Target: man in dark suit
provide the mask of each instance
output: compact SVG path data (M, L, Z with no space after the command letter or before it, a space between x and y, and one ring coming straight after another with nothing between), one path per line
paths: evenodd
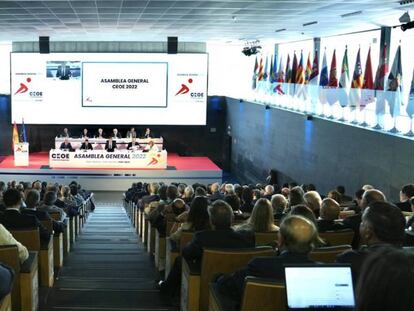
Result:
M69 138L65 138L64 142L62 142L60 146L60 150L71 151L73 151L74 150L71 145L71 144L68 139Z
M283 282L284 278L284 265L289 264L300 264L313 263L308 257L309 252L314 248L317 236L317 230L314 224L310 221L302 216L293 215L285 217L280 227L278 243L280 252L280 256L262 257L258 257L250 261L247 267L236 272L230 275L222 275L217 280L217 287L220 293L235 304L240 303L243 294L245 277L250 276L265 278L269 278L275 280Z
M82 144L81 145L80 150L93 150L92 144L88 142L90 141L86 138Z
M353 250L342 253L337 258L337 262L342 263L351 263L354 282L356 282L359 276L362 265L368 255L384 247L401 247L405 237L405 219L400 210L395 206L386 202L377 202L379 201L370 203L363 213L360 227L362 243L367 246L357 250Z
M255 247L254 237L249 237L234 231L231 227L234 218L232 208L225 202L221 200L216 200L208 210L213 228L213 230L206 230L195 233L193 239L182 251L182 257L186 260L200 265L204 248L219 248L224 249L251 248ZM178 257L175 262L169 275L166 281L159 284L161 292L172 296L179 292L181 280L181 257Z
M339 217L340 209L340 205L334 200L330 198L325 198L321 204L320 212L320 216L317 222L318 228L318 232L334 231L341 230L345 229L342 223L335 222Z
M8 230L21 229L35 228L39 228L41 242L47 244L50 239L50 235L48 231L40 222L35 216L22 214L20 211L22 201L20 192L15 189L9 189L4 193L3 198L6 209L0 216L0 223L4 225Z
M139 148L142 146L137 142L135 137L134 136L129 144L128 142L127 149L130 150L131 150L135 148Z
M70 138L71 136L70 131L69 133L68 128L64 128L63 131L59 136L63 138Z
M49 213L45 211L37 210L40 200L40 195L38 191L33 189L29 191L28 191L25 198L26 208L22 209L21 212L22 214L35 216L40 221L52 221L53 227L53 231L57 232L58 233L63 233L65 228L65 226L62 222L53 220L49 214Z
M69 80L72 74L70 68L69 63L62 63L58 68L56 73L56 77L57 77L61 80Z
M400 208L403 211L407 212L411 212L411 206L410 201L409 203L410 198L414 197L414 184L406 184L408 185L404 185L400 191L400 202L396 203L396 206Z
M114 152L117 147L116 142L112 139L114 138L110 137L109 138L106 143L105 146L105 150L108 152Z
M343 222L344 227L354 230L354 236L352 244L352 248L358 248L360 243L360 230L359 230L362 219L362 214L365 208L370 204L374 202L382 202L386 201L386 196L380 191L375 189L366 190L362 196L362 199L360 203L361 212L355 215L346 218Z
M218 183L213 183L211 186L211 195L208 197L210 202L213 202L217 200L222 200L224 199L224 195L219 191L220 189L220 187Z

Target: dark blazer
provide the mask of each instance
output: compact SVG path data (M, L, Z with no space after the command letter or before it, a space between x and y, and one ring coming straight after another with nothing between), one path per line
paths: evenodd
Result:
M254 206L253 203L243 203L240 208L240 210L244 213L251 213L253 209Z
M239 233L230 228L222 230L206 230L195 233L193 240L182 250L182 255L186 260L200 262L202 257L203 252L203 248L224 248L226 249L249 248L255 247L255 242L254 237L249 237Z
M362 214L361 213L348 217L343 220L343 225L345 230L346 229L348 228L353 230L354 232L354 237L352 243L352 247L356 250L359 246L360 240L359 227L362 220Z
M223 194L219 192L214 192L216 193L211 194L209 197L210 202L213 202L217 200L222 200L224 199L224 195Z
M11 268L5 265L1 264L0 265L0 301L7 295L11 292L13 286L14 272Z
M128 150L132 149L133 146L136 146L140 147L141 145L137 142L136 141L134 145L133 144L131 141L129 144L128 142L127 148Z
M50 239L50 235L48 231L39 221L35 216L23 214L16 210L12 209L6 209L0 216L0 223L4 225L8 230L20 229L24 229L39 228L40 238L43 243L48 243Z
M327 220L319 219L317 220L318 232L335 231L342 230L346 229L342 223L338 223L332 220Z
M71 147L71 143L65 144L63 141L60 146L60 149L63 150L67 150L72 151L74 150L72 146Z
M27 215L35 216L39 221L52 221L53 229L55 232L59 233L63 233L65 228L64 224L61 222L56 221L52 219L48 212L44 211L41 211L33 209L26 208L21 210L21 213Z
M71 136L70 132L69 131L66 135L63 131L62 134L61 132L59 136L63 138L67 138L65 137L70 138Z
M108 152L114 152L114 151L117 147L117 146L115 141L112 141L112 148L109 148L109 141L107 141L105 145L105 150Z
M80 149L81 150L93 150L92 144L90 143L89 142L87 146L85 143L82 143Z
M376 251L383 249L385 247L396 247L390 244L374 244L376 245L367 246L362 248L358 250L350 250L343 253L337 256L336 261L338 263L347 263L351 264L353 278L353 282L356 283L360 274L363 263L367 259L369 255Z
M409 201L410 200L408 200L404 202L399 202L394 204L402 210L400 211L411 212L411 205Z
M113 132L111 133L110 137L112 137L116 139L121 139L122 137L121 133L118 131L117 135L115 136Z
M246 268L237 271L230 275L224 275L218 278L217 285L220 292L222 294L235 302L240 303L243 294L244 286L244 281L247 276L252 276L262 278L270 278L279 281L284 282L284 265L289 264L304 264L313 263L306 254L301 254L284 251L279 256L263 257L258 257L251 260L248 264Z

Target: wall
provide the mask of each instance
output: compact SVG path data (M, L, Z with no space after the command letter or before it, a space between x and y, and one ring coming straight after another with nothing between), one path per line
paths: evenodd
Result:
M265 109L265 106L227 98L227 124L231 127L232 145L232 156L231 161L232 173L243 182L257 182L264 181L267 171L271 168L275 168L280 174L279 184L293 180L299 183L314 183L319 191L325 193L341 183L347 188L347 192L353 194L362 184L372 184L382 190L391 200L398 200L399 190L404 183L414 182L414 142L410 140L317 118L307 122L305 115L279 109Z

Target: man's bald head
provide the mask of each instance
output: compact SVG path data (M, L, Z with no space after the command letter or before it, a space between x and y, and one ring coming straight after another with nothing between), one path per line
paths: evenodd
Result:
M280 241L282 245L287 250L291 252L298 253L302 253L307 254L314 248L314 244L317 239L317 230L315 226L312 222L305 218L301 216L296 215L292 215L285 218L280 226Z
M322 202L320 211L320 215L321 219L328 220L335 220L339 218L340 210L340 205L333 199L329 198L325 198Z
M376 189L369 189L364 192L362 199L361 207L364 209L370 204L374 202L385 202L386 200L386 198L384 194L380 191Z

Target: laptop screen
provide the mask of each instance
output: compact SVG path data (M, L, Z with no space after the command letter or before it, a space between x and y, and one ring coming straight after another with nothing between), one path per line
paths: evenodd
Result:
M316 265L306 266L285 267L285 274L287 298L288 310L353 310L355 304L351 270L350 266L340 266L328 265L326 266Z

